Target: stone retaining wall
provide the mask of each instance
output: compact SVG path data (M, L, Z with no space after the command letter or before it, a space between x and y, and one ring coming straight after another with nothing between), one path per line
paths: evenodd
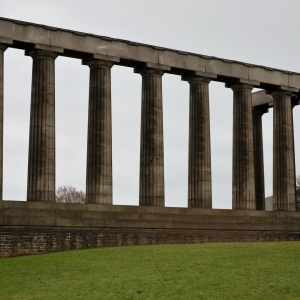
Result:
M185 244L215 242L243 242L300 240L300 232L295 233L282 231L276 232L247 231L203 230L172 230L168 229L164 230L136 229L130 229L116 228L112 229L106 228L92 229L53 227L46 227L42 228L30 227L2 227L0 230L0 258L14 256L45 253L69 250L89 248L104 247L147 245L170 244Z
M117 246L166 244L177 244L215 242L277 241L292 240L300 240L300 212L275 212L240 210L218 210L191 208L144 207L132 206L119 206L92 204L61 204L41 202L1 201L0 206L0 257L5 257L52 252L76 249Z

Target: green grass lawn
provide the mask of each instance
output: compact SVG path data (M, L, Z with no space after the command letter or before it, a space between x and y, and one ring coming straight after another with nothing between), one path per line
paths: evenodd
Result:
M0 299L143 299L277 299L300 299L300 242L273 242L269 243L225 243L186 245L143 246L91 249L4 259L0 260Z

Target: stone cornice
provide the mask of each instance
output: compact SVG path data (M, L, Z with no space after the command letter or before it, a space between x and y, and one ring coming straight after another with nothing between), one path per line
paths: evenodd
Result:
M92 55L110 56L120 60L117 64L134 68L138 68L145 64L155 64L170 68L167 72L173 74L184 75L192 71L201 72L205 78L205 73L216 76L211 80L222 82L227 82L235 79L256 82L254 86L264 89L279 87L282 89L298 93L300 88L300 73L293 72L252 64L210 56L135 42L114 38L70 30L44 25L4 18L0 18L0 42L7 43L9 47L27 50L34 48L48 50L56 52L60 55L84 59Z

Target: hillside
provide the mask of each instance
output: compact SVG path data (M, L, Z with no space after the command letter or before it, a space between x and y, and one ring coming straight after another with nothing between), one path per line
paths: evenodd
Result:
M300 286L299 282L300 266L300 242L273 242L271 243L232 243L185 245L148 246L105 248L74 251L32 256L11 258L0 260L0 299L140 299L281 299L300 299Z

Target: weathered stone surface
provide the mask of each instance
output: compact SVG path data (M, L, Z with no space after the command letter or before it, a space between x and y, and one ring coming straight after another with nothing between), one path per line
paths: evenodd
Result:
M187 231L178 229L176 230L144 229L104 228L93 229L75 228L49 228L45 227L39 228L30 227L26 228L18 227L13 227L9 228L0 228L0 258L10 257L23 255L36 254L88 248L144 245L181 244L187 244L217 242L250 242L273 241L300 241L300 232L272 231L243 231L211 230L193 230Z
M268 104L264 106L259 106L254 108L252 113L253 121L253 133L254 155L254 159L255 181L255 188L256 210L265 210L265 192L264 171L264 167L263 144L262 120L262 115L268 111Z
M162 70L148 69L146 68L139 71L142 76L142 103L141 126L141 137L140 160L140 185L139 204L149 206L164 206L164 198L165 194L164 189L164 162L163 117L162 86L162 76L164 72Z
M294 147L293 117L292 114L291 92L283 91L277 91L270 94L273 96L273 207L274 211L296 211L296 202L295 185L296 187L295 174Z
M33 58L32 94L31 105L27 202L16 202L0 201L0 257L93 247L128 245L233 241L300 240L300 214L295 212L295 166L291 94L296 92L297 105L300 85L300 74L190 53L127 41L98 36L19 21L0 18L0 199L2 199L3 139L3 53L7 46L22 49ZM87 175L87 204L70 205L52 203L55 199L55 137L54 62L57 55L81 58L90 68L90 82ZM140 171L140 206L112 206L112 152L110 71L113 64L132 67L142 75L142 105ZM189 208L164 208L164 157L163 134L162 75L166 72L181 75L190 83L189 178ZM226 82L234 92L233 157L233 210L211 210L211 170L208 80ZM258 106L263 104L274 109L274 212L265 212L262 135L261 118L263 112ZM251 97L252 87L264 88L272 91L272 97L261 91Z
M252 86L244 84L235 84L231 86L234 95L233 98L233 168L232 172L233 180L232 184L233 186L233 190L232 209L245 209L256 210L255 195L254 161L253 136L252 103L251 93Z
M263 90L256 92L252 93L252 105L253 107L265 105L264 106L272 107L273 105L273 98L270 94L266 94L266 91L264 90Z
M154 206L117 206L98 204L61 204L45 202L0 201L0 257L49 252L94 247L136 245L215 242L294 240L300 240L300 214L296 212L273 212L246 210L229 210L193 208L173 208Z
M90 68L89 104L88 131L87 166L86 187L86 195L88 203L95 203L112 204L112 132L111 109L111 68L114 64L108 61L96 60L95 59L88 62L87 63Z
M3 118L4 90L4 53L8 46L4 44L0 44L0 201L2 200L3 196Z
M53 52L42 50L34 50L29 53L33 57L32 80L31 102L30 119L29 150L28 172L27 201L55 201L55 61L57 54Z
M189 125L189 149L188 182L188 207L193 207L212 208L212 194L211 171L211 157L210 134L209 96L209 91L208 86L210 79L197 76L191 76L186 79L190 85L190 102Z
M299 92L300 84L300 74L251 64L182 51L113 38L69 30L4 18L0 18L0 42L10 40L21 42L14 45L15 47L28 50L33 45L41 49L68 54L73 57L82 58L95 54L105 55L109 55L120 59L120 65L135 67L145 63L162 64L172 68L171 73L183 75L190 71L199 71L207 73L213 73L218 76L218 81L226 82L232 79L242 79L256 82L255 86L264 88L273 85L281 86L285 89Z

